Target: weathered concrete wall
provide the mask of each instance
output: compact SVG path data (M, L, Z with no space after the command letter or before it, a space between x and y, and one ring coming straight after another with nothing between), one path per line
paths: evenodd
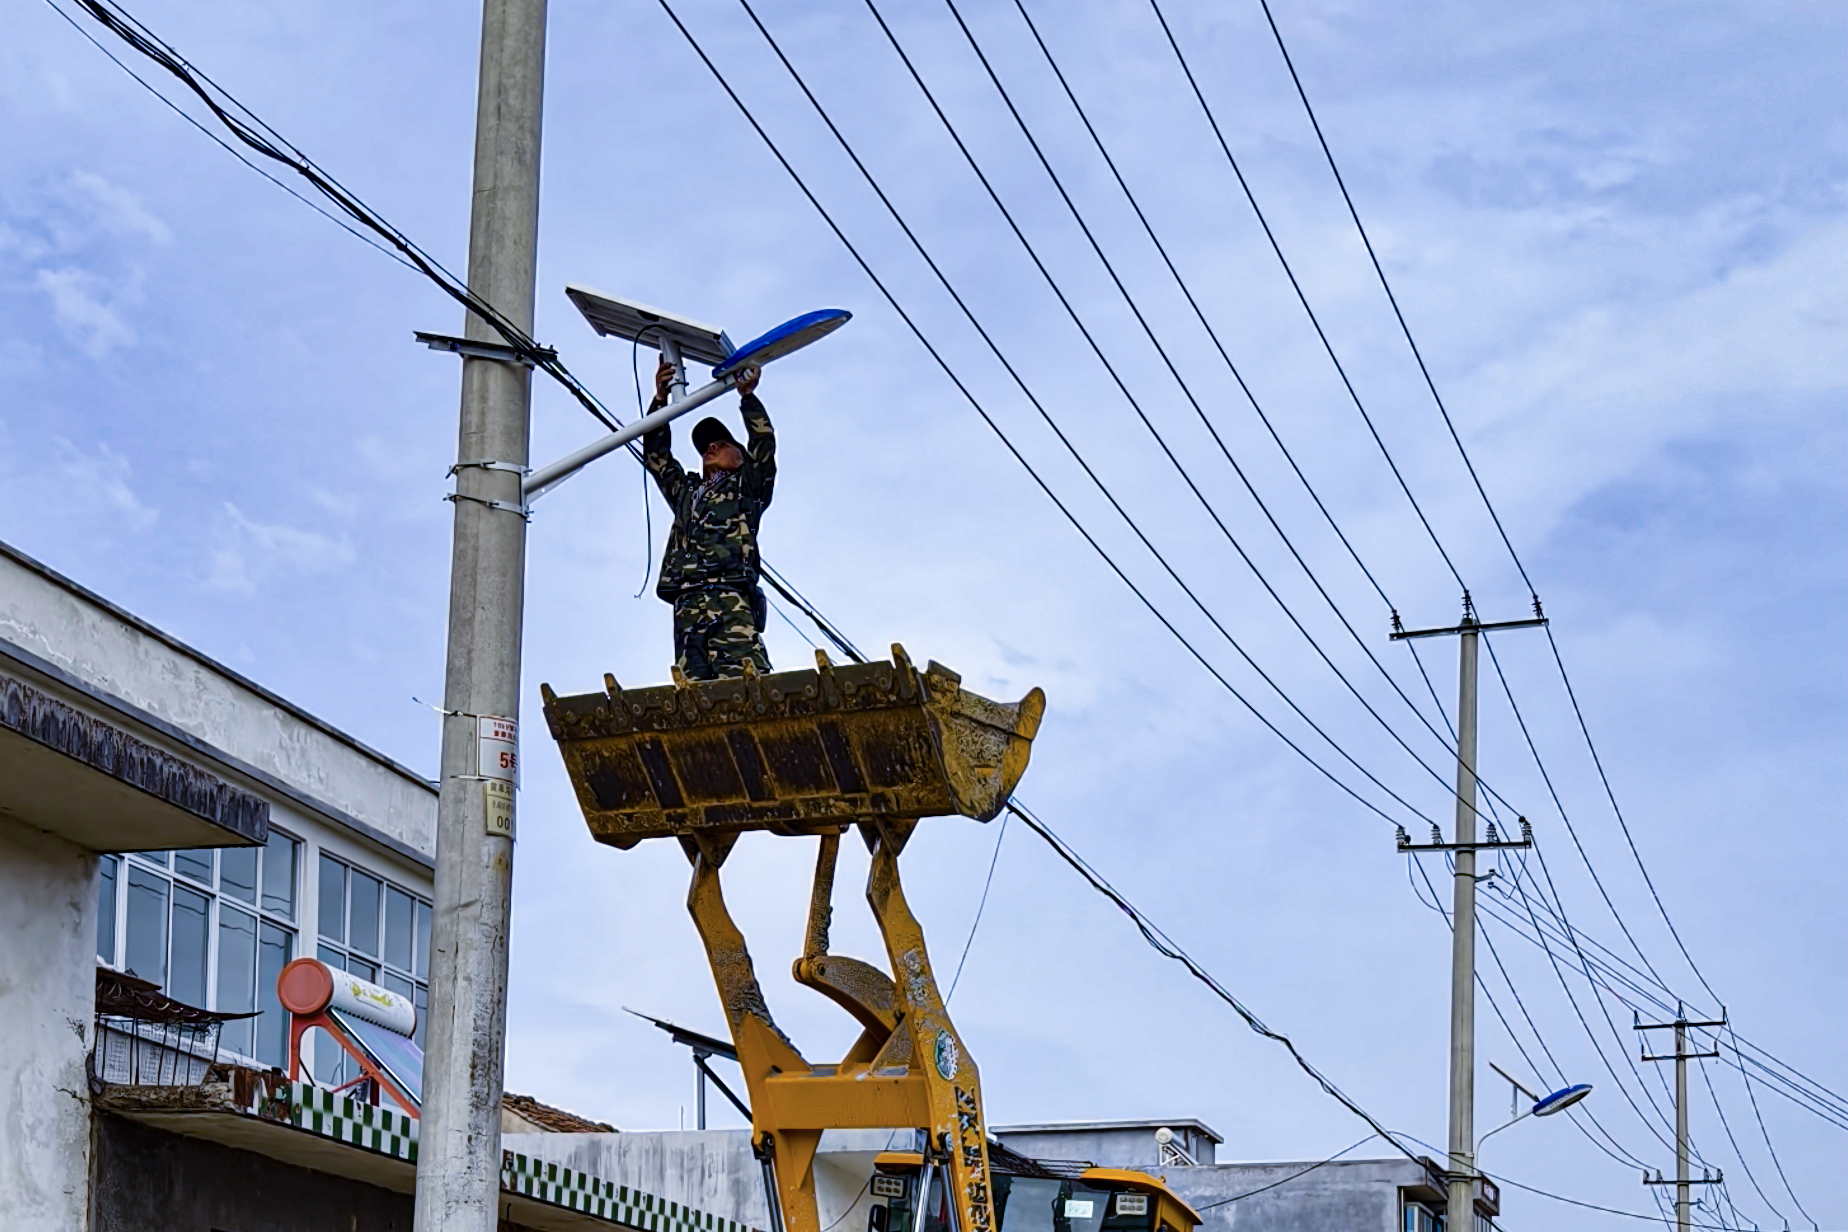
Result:
M151 1229L261 1229L266 1232L400 1232L412 1226L413 1198L365 1183L308 1170L221 1145L149 1128L108 1113L97 1113L95 1129L96 1180L90 1232L147 1232Z
M1201 1232L1327 1232L1401 1232L1401 1189L1423 1181L1424 1171L1407 1159L1335 1161L1305 1172L1316 1161L1230 1164L1206 1167L1184 1167L1163 1169L1169 1186L1204 1216Z
M992 1131L1005 1145L1032 1158L1089 1161L1100 1166L1147 1170L1160 1167L1160 1148L1155 1135L1164 1123L1152 1122L1076 1122L1065 1124L995 1127ZM1199 1165L1209 1165L1215 1162L1216 1135L1201 1123L1191 1120L1179 1120L1165 1125L1174 1132L1174 1143L1187 1152Z
M751 1151L748 1129L597 1134L504 1134L503 1148L575 1169L762 1230L770 1227L762 1169ZM827 1131L816 1159L817 1201L822 1227L839 1223L843 1232L858 1232L865 1227L864 1209L870 1201L865 1191L874 1155L895 1142L908 1147L911 1131ZM860 1214L850 1218L850 1207L859 1207Z
M88 1232L147 1232L170 1229L235 1232L404 1232L412 1227L413 1196L275 1160L258 1154L144 1126L109 1113L98 1112L95 1127L96 1184ZM531 1232L523 1224L502 1220L498 1232Z
M95 854L0 816L0 1098L0 1223L10 1232L74 1232L84 1226L88 1192L90 1117L85 1061L93 1032L96 910Z
M584 1172L759 1229L770 1228L760 1165L751 1152L748 1129L647 1133L575 1134L503 1134L503 1148Z
M88 686L143 712L427 856L434 854L435 793L419 774L401 766L12 549L0 543L0 639Z

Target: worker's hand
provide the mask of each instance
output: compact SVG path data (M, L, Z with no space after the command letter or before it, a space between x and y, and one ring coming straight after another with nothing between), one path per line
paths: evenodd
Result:
M748 365L739 370L735 378L734 384L741 397L751 395L757 386L761 375L761 368L754 365Z
M664 406L668 401L671 387L677 376L676 367L664 359L659 363L655 376L655 407Z

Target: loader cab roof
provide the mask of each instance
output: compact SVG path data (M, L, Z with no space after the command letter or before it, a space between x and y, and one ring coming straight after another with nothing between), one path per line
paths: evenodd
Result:
M1204 1220L1158 1177L1137 1170L1095 1167L1079 1161L1034 1161L991 1143L990 1171L999 1217L995 1232L1191 1232ZM941 1171L933 1178L923 1221L916 1219L915 1182L922 1172L923 1159L918 1151L883 1151L874 1158L876 1174L905 1178L913 1183L889 1198L886 1226L890 1232L949 1232L942 1200Z

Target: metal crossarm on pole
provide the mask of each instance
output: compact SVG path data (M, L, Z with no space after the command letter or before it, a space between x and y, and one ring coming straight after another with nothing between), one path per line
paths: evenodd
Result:
M530 353L506 344L416 331L413 337L431 349L459 354L463 356L519 365L528 368L534 367L534 355L545 360L556 361L556 352L550 348L537 348Z

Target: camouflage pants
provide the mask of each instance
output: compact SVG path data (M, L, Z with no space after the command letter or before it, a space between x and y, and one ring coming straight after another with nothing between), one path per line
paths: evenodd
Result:
M743 675L744 664L749 661L760 674L771 669L749 597L732 589L705 589L682 593L674 603L674 630L676 663L689 679L706 680Z

